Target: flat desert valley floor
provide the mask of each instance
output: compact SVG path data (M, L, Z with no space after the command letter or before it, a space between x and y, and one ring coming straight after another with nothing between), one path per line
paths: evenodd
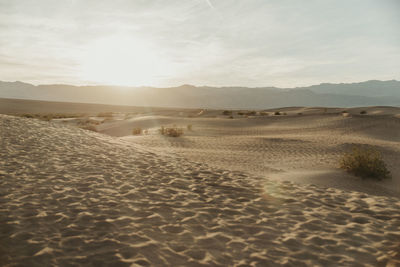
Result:
M2 99L0 104L0 126L0 200L1 204L0 263L6 266L84 265L105 266L394 266L400 265L400 108L388 107L344 108L283 108L256 112L242 111L224 112L219 110L116 107L100 105L57 103ZM391 179L376 181L355 177L338 168L340 157L355 145L379 149L392 175ZM86 114L71 118L47 117L48 121L20 117L22 113L37 114L74 113ZM159 134L160 126L185 128L181 137L167 137ZM82 123L91 124L87 128L98 132L81 129ZM132 131L141 128L143 134L133 135Z

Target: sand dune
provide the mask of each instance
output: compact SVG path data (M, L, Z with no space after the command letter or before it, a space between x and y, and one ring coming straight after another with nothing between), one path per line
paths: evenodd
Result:
M117 136L134 143L169 153L175 153L192 161L203 163L218 168L241 171L275 180L287 180L303 183L310 183L347 190L354 190L377 195L400 196L400 169L398 162L400 155L400 120L395 116L400 112L400 108L382 107L347 109L349 116L342 116L343 109L305 108L283 108L278 111L288 113L284 116L272 116L272 109L269 116L237 116L233 119L221 115L221 111L207 111L200 117L150 116L140 116L99 126L99 131L113 136ZM361 145L380 150L392 173L392 179L379 182L352 177L338 168L339 158L354 145ZM157 131L160 126L173 124L184 127L189 124L193 125L193 129L180 138L167 138L159 135ZM133 127L140 127L149 131L150 135L132 136L131 132ZM368 115L359 115L362 110L366 111Z
M289 182L272 181L256 175L216 167L225 165L220 161L214 166L189 160L186 154L163 149L155 135L135 137L138 142L120 139L50 122L0 115L1 159L0 163L1 203L0 261L5 266L85 265L104 266L270 266L282 265L295 266L395 266L400 264L400 199L395 197L375 196L363 193ZM315 158L314 154L328 155L323 151L338 150L337 137L320 137L321 149L302 149L317 140L310 137L318 129L316 125L308 125L299 137L294 138L295 130L283 124L268 136L256 129L240 130L234 121L225 127L239 131L230 138L218 135L217 130L211 126L207 118L204 125L205 135L213 133L219 141L212 143L211 139L198 140L204 132L195 133L177 141L162 139L170 147L200 146L201 151L207 143L211 151L226 138L231 145L232 154L241 153L242 137L248 135L250 131L259 131L259 135L248 139L254 144L244 157L252 153L264 154L271 167L279 170L279 157L288 156L287 161L295 161L297 154L305 163ZM398 153L395 141L373 139L376 144ZM343 122L331 118L316 122L320 125L337 125L339 133ZM279 126L279 121L266 122L264 128ZM362 137L356 136L346 141L350 143ZM279 153L272 156L267 156L269 150ZM332 158L326 157L328 164Z

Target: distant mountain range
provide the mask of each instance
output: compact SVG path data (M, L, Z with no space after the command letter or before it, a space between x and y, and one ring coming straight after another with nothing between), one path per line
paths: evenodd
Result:
M260 87L256 88L238 87L216 87L184 85L177 87L162 88L148 87L87 86L55 85L36 85L20 82L0 82L0 98L8 98L42 100L68 102L111 104L115 105L148 106L190 108L242 109L262 109L292 106L315 106L338 107L369 106L400 106L400 82L395 80L383 81L372 80L364 82L345 84L331 84L327 83L305 87L292 88Z

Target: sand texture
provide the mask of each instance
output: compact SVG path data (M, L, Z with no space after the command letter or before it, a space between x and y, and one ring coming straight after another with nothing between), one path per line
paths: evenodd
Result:
M298 266L395 266L400 264L400 199L395 197L379 196L318 186L275 181L237 171L229 171L192 161L180 156L139 145L133 142L51 122L0 115L0 226L0 263L4 266L47 266L52 265L69 266L80 265L105 266Z
M324 108L292 108L280 109L288 115L274 116L272 111L266 116L234 116L234 120L221 115L221 111L208 111L203 113L218 116L192 118L169 115L139 115L132 118L103 124L98 127L99 131L109 135L121 137L136 144L170 153L175 153L192 161L204 163L216 168L240 171L274 180L285 180L307 184L314 184L346 190L358 191L370 194L389 196L400 196L400 108L383 107L349 108L349 116L343 116L340 109L331 109L326 112ZM392 178L382 181L364 180L347 174L338 168L340 157L346 152L351 150L354 145L379 150L392 174ZM177 138L166 138L157 133L160 125L174 125L186 128L187 125L192 124L192 131L186 130L184 136ZM134 136L130 133L135 126L149 131L148 135ZM368 115L360 115L360 110L365 110Z

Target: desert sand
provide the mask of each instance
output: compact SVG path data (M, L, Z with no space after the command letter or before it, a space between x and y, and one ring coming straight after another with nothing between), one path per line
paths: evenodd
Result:
M197 117L177 112L175 116L158 114L137 114L133 116L116 116L115 120L96 126L100 133L84 130L56 120L49 122L0 114L1 159L0 164L1 202L0 263L5 266L91 265L96 266L327 266L396 266L400 264L400 201L398 190L399 120L396 116L398 109L369 108L369 118L356 115L358 111L346 117L337 114L337 109L321 115L320 109L288 109L286 118L282 116L226 118L216 111L197 112ZM382 152L394 177L389 181L374 182L348 176L336 168L336 160L340 153L354 142L378 147ZM193 130L178 138L160 136L157 132L158 125L183 124L193 124ZM149 130L147 135L129 136L133 126Z

